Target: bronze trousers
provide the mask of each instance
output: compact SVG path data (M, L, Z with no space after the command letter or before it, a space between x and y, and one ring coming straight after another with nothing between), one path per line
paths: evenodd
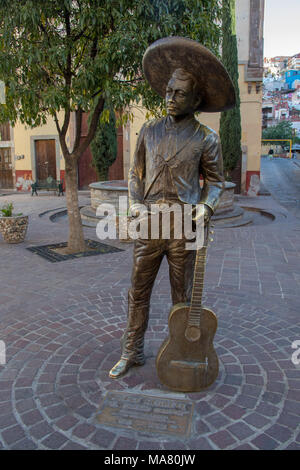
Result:
M131 280L132 284L128 294L128 313L127 326L122 339L122 359L132 359L140 362L144 362L144 336L148 323L151 292L161 263L164 256L166 256L168 261L172 300L173 304L190 301L192 292L194 267L196 254L196 250L186 250L186 241L190 242L193 240L187 240L183 237L182 239L137 239L134 244L133 267Z

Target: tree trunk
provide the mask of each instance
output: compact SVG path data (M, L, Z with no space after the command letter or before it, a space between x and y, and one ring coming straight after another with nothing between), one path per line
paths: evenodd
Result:
M68 215L69 227L68 247L67 249L68 253L82 252L86 250L86 247L84 239L83 228L81 219L80 212L78 205L78 189L77 174L78 160L73 156L71 155L66 158L66 169L65 173L66 191L66 198Z

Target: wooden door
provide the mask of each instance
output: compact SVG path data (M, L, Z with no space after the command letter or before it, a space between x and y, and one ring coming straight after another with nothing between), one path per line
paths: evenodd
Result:
M3 123L5 124L0 124L0 140L3 141L10 141L10 124L8 123Z
M13 173L12 169L11 150L9 147L2 148L4 147L0 148L0 188L10 189L13 188Z
M36 140L35 143L36 172L36 180L46 180L50 176L55 180L57 179L56 174L56 143L55 139L45 139L41 140Z

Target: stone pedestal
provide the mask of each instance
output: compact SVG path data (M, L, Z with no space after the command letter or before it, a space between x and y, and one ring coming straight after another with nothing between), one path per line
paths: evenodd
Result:
M127 181L123 180L116 180L114 181L107 181L91 183L89 186L91 191L91 207L96 210L99 205L104 203L108 203L113 204L118 209L119 197L124 196L128 197L128 185Z
M215 213L216 215L233 209L234 201L234 190L236 185L233 183L225 181L225 189L222 195L217 209Z

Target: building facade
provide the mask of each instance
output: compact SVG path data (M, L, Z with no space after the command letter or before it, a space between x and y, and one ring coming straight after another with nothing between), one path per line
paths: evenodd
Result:
M237 0L236 5L236 29L238 48L239 76L239 83L241 103L242 137L242 148L243 152L241 176L241 184L242 192L247 192L253 175L260 175L262 109L263 52L263 36L264 0ZM0 145L0 187L16 188L20 190L30 190L31 182L51 175L54 179L64 179L65 163L59 143L58 135L54 121L49 118L47 125L31 129L19 123L13 128L4 131ZM134 110L134 120L118 130L118 155L116 160L109 170L109 179L127 179L128 172L133 155L139 131L146 118L146 111L137 106ZM97 181L97 175L91 164L91 154L89 148L80 159L78 171L78 181L80 189L87 189L90 182ZM202 122L218 132L219 128L220 113L201 113L199 118ZM70 149L73 145L75 133L75 121L72 117L67 136L67 143ZM86 137L86 120L82 130L82 138Z
M18 121L13 128L9 123L0 125L0 189L13 189L30 191L32 182L39 180L44 180L51 177L64 183L65 177L65 162L59 142L59 138L55 123L50 117L45 125L34 128L29 128ZM79 189L88 189L91 182L97 181L97 174L92 164L92 155L89 147L81 157L78 164L78 185ZM123 129L121 126L117 131L118 148L117 159L109 169L109 179L124 179L123 148ZM73 147L75 136L75 122L74 115L72 115L66 138L67 145L71 151ZM84 113L82 123L81 140L86 137L88 128L87 117ZM59 117L61 122L63 118L62 113Z
M261 139L262 117L262 100L263 62L263 32L264 10L264 0L237 0L236 5L236 29L238 48L239 78L239 84L241 104L242 138L242 148L243 152L241 178L241 193L246 193L249 188L252 175L260 176ZM125 133L124 174L126 175L133 155L139 131L146 118L146 112L138 106L134 113L135 117L134 122L130 125ZM199 121L219 132L220 113L200 113Z

